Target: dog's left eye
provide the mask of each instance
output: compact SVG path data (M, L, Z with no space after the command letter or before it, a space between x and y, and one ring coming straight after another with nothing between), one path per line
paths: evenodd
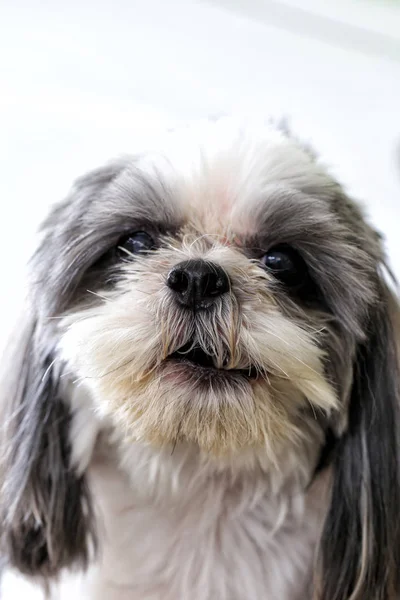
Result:
M153 238L150 235L143 231L139 231L130 234L121 239L117 245L117 249L121 257L126 257L132 254L137 254L145 252L154 249L155 245Z
M287 286L293 288L301 286L306 280L308 276L307 266L302 258L292 247L285 245L281 245L271 248L261 259L262 264L280 281Z

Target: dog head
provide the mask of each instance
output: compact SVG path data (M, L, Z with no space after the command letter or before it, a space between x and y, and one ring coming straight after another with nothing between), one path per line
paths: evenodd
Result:
M51 575L79 560L85 561L93 539L93 519L83 469L74 464L72 389L83 388L97 411L127 444L142 443L158 449L189 445L218 464L246 461L279 470L288 454L310 481L330 440L334 475L331 504L320 549L318 597L324 600L395 597L400 588L397 574L399 488L397 458L398 366L395 334L397 305L381 275L384 262L380 239L338 184L319 166L315 157L287 135L272 129L234 129L222 122L206 126L197 138L190 132L172 134L163 151L119 160L78 180L69 197L54 209L44 225L42 242L33 260L28 323L4 385L3 545L12 562L27 573Z

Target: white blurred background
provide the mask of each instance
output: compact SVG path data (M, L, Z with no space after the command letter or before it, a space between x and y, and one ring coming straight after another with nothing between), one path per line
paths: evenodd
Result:
M32 233L50 204L62 198L75 176L115 155L135 150L152 131L181 122L231 112L285 115L294 130L313 145L351 193L366 203L372 221L386 235L388 251L395 274L400 275L400 0L213 0L198 2L186 0L0 0L0 254L1 286L0 341L11 323L21 291L19 273L31 247Z
M63 197L74 177L114 155L135 150L150 131L178 122L229 112L286 115L295 131L311 142L351 192L367 204L372 220L386 235L388 249L395 272L400 276L400 243L398 231L400 192L400 0L214 0L199 2L182 0L0 0L0 259L3 303L11 309L16 263L25 260L34 226L45 213L49 204Z

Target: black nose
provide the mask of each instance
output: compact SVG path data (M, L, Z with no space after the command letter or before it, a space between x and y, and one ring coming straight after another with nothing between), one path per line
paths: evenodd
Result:
M214 303L215 299L228 291L230 286L228 275L219 265L199 259L181 262L172 269L168 275L167 280L167 285L176 293L176 297L179 303L184 306L196 310L209 308Z

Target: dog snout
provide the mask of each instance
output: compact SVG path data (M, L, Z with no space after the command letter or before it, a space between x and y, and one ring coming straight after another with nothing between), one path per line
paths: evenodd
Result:
M174 293L176 298L180 305L194 310L207 309L214 303L217 298L229 291L230 286L229 277L222 267L214 263L200 259L183 261L175 266L169 273L167 279L167 285Z

